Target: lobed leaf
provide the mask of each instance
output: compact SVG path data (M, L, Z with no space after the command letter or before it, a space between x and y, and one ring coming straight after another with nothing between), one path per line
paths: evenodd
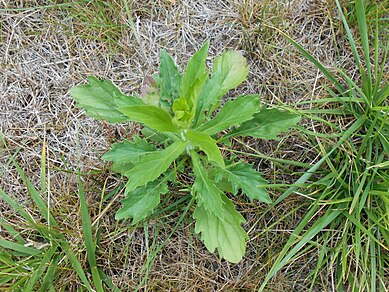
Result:
M88 115L100 120L100 119L105 120L111 123L117 123L129 121L129 118L119 111L118 108L130 105L138 105L143 104L142 100L133 96L125 96L111 81L105 80L99 80L94 77L88 77L89 84L79 85L71 89L70 93L76 102L78 106L84 109Z
M272 202L265 188L260 186L269 183L264 179L263 179L259 173L253 169L250 164L244 163L237 163L219 171L223 172L222 173L228 180L231 184L233 189L233 193L236 194L240 188L244 194L248 196L251 202L255 199L265 203L270 203Z
M105 153L102 157L102 159L122 164L127 163L131 163L137 161L140 157L155 151L157 150L155 146L142 139L135 135L133 142L126 140L120 143L115 143L112 145L112 149Z
M260 101L257 95L249 95L245 96L240 96L234 100L227 102L221 109L217 116L208 122L197 128L197 131L202 132L206 134L211 135L215 134L229 128L229 127L240 124L253 118L253 116L258 110L260 105Z
M195 181L192 187L192 195L196 198L198 205L202 205L205 209L213 214L218 217L223 218L223 204L222 197L223 193L208 176L206 169L201 165L200 160L197 154L193 150L191 153L193 165L193 169L195 176Z
M224 167L224 161L219 149L216 143L216 141L206 134L192 130L188 130L185 134L185 136L193 147L198 147L203 151L205 152L209 160L214 162L219 165L219 166Z
M172 118L166 111L161 108L149 105L136 105L134 106L130 106L119 108L119 111L128 117L129 120L141 123L148 127L160 132L175 132L179 129L172 123Z
M268 109L264 108L257 112L252 119L244 123L239 127L230 132L227 136L249 136L257 138L268 139L278 139L277 135L281 134L280 133L288 131L289 128L295 125L300 121L301 117L299 115L284 111L281 111L277 109Z
M136 188L134 191L126 191L126 198L121 201L123 205L117 212L115 218L117 220L128 218L132 218L132 224L135 224L147 217L160 203L160 195L168 193L167 177L163 177L163 178L150 182L147 185Z
M187 143L181 140L179 140L163 150L154 152L141 157L132 169L125 173L129 180L126 186L126 191L130 192L136 189L137 187L145 185L149 182L154 180L158 178L161 174L165 172L173 161L185 150Z
M217 249L221 257L232 263L236 263L240 262L245 253L246 241L249 237L241 226L245 221L241 214L235 210L233 203L223 194L222 196L223 206L223 217L217 216L212 212L208 211L203 205L197 205L197 206L192 217L196 220L195 227L195 233L201 233L201 238L208 250L212 253Z

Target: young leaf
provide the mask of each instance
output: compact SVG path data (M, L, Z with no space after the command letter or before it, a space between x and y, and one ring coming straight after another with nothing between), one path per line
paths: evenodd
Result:
M161 108L149 105L136 105L134 106L130 106L119 108L120 113L121 112L129 118L129 120L141 123L148 127L156 130L160 132L164 132L166 131L171 132L175 132L179 129L172 123L172 118L166 111Z
M240 124L251 119L258 110L260 105L260 101L257 95L249 95L245 96L240 96L232 101L228 101L221 109L217 116L208 122L199 127L196 131L202 132L209 135L212 135L229 128L231 126Z
M157 179L162 173L166 171L172 162L185 150L187 143L181 140L179 140L163 150L154 152L141 157L132 169L125 173L129 180L126 186L126 191L130 192L136 189L137 187L142 186L153 180Z
M180 98L176 100L173 105L173 111L175 114L175 120L177 124L184 128L189 128L195 113L195 108L197 104L197 101L206 80L207 80L209 72L206 68L206 60L209 44L207 41L200 50L196 52L193 56L188 62L186 69L183 75L181 80L180 93Z
M213 74L212 77L205 82L203 89L198 99L198 103L196 107L195 122L195 127L198 123L198 122L202 123L206 113L209 115L213 112L215 107L217 107L220 103L220 99L221 95L220 93L222 89L222 83L221 72L216 72L216 74Z
M233 203L223 194L222 199L224 203L223 210L223 219L213 213L208 211L203 205L197 205L197 206L192 217L196 220L195 227L195 233L201 233L201 238L208 250L212 253L217 249L221 257L232 263L236 263L240 262L245 253L246 241L248 237L245 231L240 225L245 222L245 221L241 214L235 210Z
M207 55L208 48L209 46L209 42L206 42L199 51L198 51L192 56L188 62L187 66L183 75L180 88L180 96L185 97L192 100L192 105L195 98L199 95L204 83L207 78L209 73L206 67L206 63L205 63Z
M116 143L112 145L112 149L105 153L102 157L103 160L106 160L121 164L126 163L131 163L136 161L142 156L148 154L157 150L155 146L142 139L137 136L134 136L134 141L132 142L128 140L124 140L124 141L120 143Z
M174 101L172 108L174 115L173 121L179 128L183 128L185 129L189 128L191 122L193 118L193 110L192 112L193 107L185 97L182 97Z
M190 143L193 147L198 147L207 154L208 160L213 161L217 164L222 167L224 167L224 161L219 149L217 145L215 140L210 137L209 135L205 134L192 130L188 130L185 134L186 137Z
M132 224L135 224L140 221L147 217L152 212L154 208L158 206L160 202L160 195L168 193L167 181L167 177L163 177L163 178L150 182L145 186L142 186L137 188L133 191L126 192L126 198L121 201L123 205L117 212L115 218L116 220L128 218L130 217L133 218Z
M217 188L214 182L209 179L206 169L202 166L199 157L193 150L191 153L193 165L193 169L195 176L195 181L192 187L192 195L196 198L198 205L202 205L205 209L213 214L217 217L223 218L223 204L222 198L223 192Z
M278 135L282 132L286 132L291 127L295 125L299 122L301 118L299 115L284 111L281 111L277 109L268 109L264 108L260 110L260 112L256 113L252 119L244 123L238 128L232 131L224 137L239 136L251 136L256 138L269 139L278 139L277 135Z
M196 119L201 121L205 111L207 111L209 116L219 105L221 97L228 92L228 90L235 88L244 81L248 74L248 66L246 66L246 60L239 51L235 51L224 52L224 53L216 58L214 64L212 77L206 81L202 91L198 100L198 105L196 109Z
M85 110L87 114L97 119L102 119L112 123L117 123L129 121L129 118L119 111L118 108L129 105L139 105L144 103L139 98L125 95L111 82L107 80L101 80L101 81L94 77L88 77L89 84L81 85L72 88L70 92L79 107L81 107Z
M160 54L160 68L159 81L161 97L165 100L171 102L179 98L180 92L181 76L178 69L175 64L171 57L165 50L161 49Z
M257 187L268 183L262 178L258 172L251 168L250 164L244 163L239 163L227 167L227 168L219 170L227 177L232 186L234 194L237 194L238 190L241 189L243 193L248 196L251 202L255 199L267 203L271 203L271 200L265 188Z

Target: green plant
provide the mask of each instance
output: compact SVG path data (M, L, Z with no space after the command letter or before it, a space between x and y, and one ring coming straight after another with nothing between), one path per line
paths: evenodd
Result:
M206 65L208 42L189 60L182 76L172 58L165 51L161 49L159 74L153 76L153 80L143 93L142 97L125 95L108 80L100 81L93 77L89 77L89 84L77 86L71 89L71 93L77 104L93 117L113 123L132 121L145 125L143 130L144 138L134 136L132 141L127 140L113 145L111 149L101 158L113 162L113 170L123 174L128 178L122 208L116 213L116 219L132 218L132 225L144 219L159 205L161 195L169 193L168 182L177 182L177 173L184 172L194 175L194 181L189 190L196 203L193 213L195 221L195 231L201 234L201 238L210 252L218 251L220 256L233 263L239 262L245 253L245 243L248 237L241 225L245 220L225 194L230 193L237 195L240 191L248 196L251 201L258 200L269 204L271 200L264 187L266 181L247 163L224 158L217 144L228 144L229 138L236 136L248 136L266 139L276 139L278 134L296 124L300 119L299 115L276 109L260 108L260 101L257 95L240 96L233 100L228 101L221 107L222 98L229 90L234 88L244 81L248 73L245 58L237 51L225 52L215 58L211 78Z
M377 17L382 20L381 24L387 26L387 20L388 20L387 16L389 1L387 0L366 0L363 4L366 20L366 24L370 27L374 27L375 19ZM348 26L352 28L358 25L358 19L356 7L356 0L348 0L346 1L340 2L344 16L347 22Z
M0 218L0 227L3 231L0 236L0 286L8 291L57 291L56 279L64 280L69 277L69 271L74 271L87 291L103 291L103 281L112 291L120 291L112 283L109 277L96 265L96 245L92 235L92 228L81 180L79 179L80 206L84 240L81 242L85 245L91 277L91 282L87 272L80 261L78 253L67 239L68 231L63 230L59 221L53 215L50 204L50 187L48 179L46 160L46 145L44 142L41 159L40 191L33 185L20 166L15 160L16 153L11 157L5 166L2 165L1 175L3 171L8 171L9 167L13 165L27 189L28 195L33 203L26 206L20 202L13 194L9 194L0 189L0 197L12 210L11 215L4 213ZM0 132L0 141L5 147L4 151L8 151L7 145ZM60 289L71 289L71 287L64 286ZM36 205L37 210L33 210ZM14 215L17 219L16 223Z
M375 19L375 32L372 42L369 38L364 1L356 0L354 8L358 24L359 38L354 38L340 4L335 0L343 23L359 75L349 76L343 68L338 68L338 77L332 73L299 44L285 34L283 34L294 47L307 58L314 63L334 86L328 89L329 97L301 103L311 105L313 109L303 114L312 119L313 130L301 129L305 136L312 144L312 149L317 149L321 157L296 183L277 199L277 203L296 191L299 185L305 186L305 196L312 198L313 202L305 215L276 259L260 289L263 289L268 282L283 266L306 253L317 249L318 256L317 265L311 274L312 289L319 274L335 267L335 290L340 291L385 291L388 284L387 277L389 242L389 112L389 84L383 76L387 60L389 41L380 44L378 30L379 25L378 12ZM325 125L329 134L316 133L315 126L318 122ZM316 178L311 175L316 174Z

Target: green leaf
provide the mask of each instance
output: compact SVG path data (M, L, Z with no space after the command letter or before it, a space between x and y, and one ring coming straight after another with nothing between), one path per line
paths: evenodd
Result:
M195 233L201 233L201 238L208 250L212 253L217 249L221 257L232 263L236 263L240 262L245 253L246 241L248 237L245 231L240 225L245 222L245 221L241 214L235 210L233 203L223 194L222 199L224 203L223 210L223 219L211 212L205 209L203 205L198 205L194 212L193 217L196 221L195 228Z
M217 108L220 103L220 99L223 94L221 94L222 87L222 83L221 72L216 72L210 79L206 80L202 91L198 99L198 103L196 109L196 120L195 127L198 122L202 123L206 113L208 115L211 115L215 108Z
M278 139L277 135L278 135L282 132L286 132L291 127L295 125L300 121L301 117L299 115L284 111L281 111L277 109L268 109L264 108L260 110L260 112L256 113L252 119L244 123L238 128L230 132L226 137L235 136L251 136L256 138L269 139Z
M117 109L120 107L131 105L138 105L143 103L139 98L132 96L125 96L111 81L105 80L101 80L101 81L94 77L88 77L89 84L81 85L72 88L70 92L77 105L85 110L87 114L97 119L101 119L113 123L127 122L129 119Z
M212 135L227 129L231 126L240 124L251 119L258 110L260 105L260 101L257 95L248 95L246 96L240 96L234 100L227 102L221 109L217 116L208 122L199 127L197 130L206 134Z
M137 161L140 157L150 153L156 151L156 147L153 145L135 135L134 137L134 141L125 140L121 143L116 143L112 145L112 149L105 153L102 157L102 159L122 164L127 163L131 163Z
M220 170L227 178L231 184L233 188L233 193L237 194L238 190L241 189L243 193L247 195L252 203L254 199L256 199L262 202L268 203L272 202L265 188L260 186L269 183L260 176L258 172L251 168L251 165L244 163L237 163Z
M94 241L92 227L91 219L89 215L88 206L80 174L78 174L78 187L80 199L80 208L81 214L83 235L84 239L84 243L86 248L88 262L92 273L92 279L96 289L96 291L104 291L102 285L102 281L99 274L95 272L97 268L96 253L96 242Z
M128 218L132 218L132 224L135 224L145 218L159 205L160 201L160 195L168 192L167 180L167 176L163 177L163 178L150 182L145 186L138 187L133 191L126 191L126 198L120 202L124 205L117 212L115 217L117 221L118 220Z
M33 256L44 253L43 252L43 250L40 250L32 247L28 247L22 244L17 243L0 238L0 247L8 249L19 252L26 255Z
M161 97L165 100L171 102L179 98L180 92L181 76L177 67L171 57L165 50L161 49L160 54L160 68L159 81Z
M239 51L230 51L229 52L225 52L221 55L215 58L212 77L207 80L199 97L196 112L197 119L201 122L205 111L209 116L220 104L221 97L228 92L228 90L235 88L244 81L248 74L249 67L246 64L246 60Z
M154 180L158 178L162 173L166 171L172 162L185 150L187 143L181 140L179 140L163 150L154 152L141 157L132 169L125 173L129 180L126 186L126 191L130 192L136 189L137 187L145 185L149 182Z
M174 101L172 109L175 115L173 119L174 124L176 124L179 128L183 128L185 129L189 128L192 120L194 116L193 113L193 107L190 103L185 97L182 97Z
M118 163L114 162L110 168L112 172L119 173L119 174L124 176L126 172L130 170L134 166L133 163Z
M386 83L378 92L376 96L374 97L377 105L382 105L380 104L387 100L388 100L389 94L389 83Z
M213 69L213 74L220 72L221 79L222 83L221 86L220 95L224 95L227 91L236 87L244 81L247 77L249 68L246 64L246 60L243 56L241 52L237 51L230 51L226 52L223 52L220 56L215 58Z
M147 127L144 127L141 131L142 134L144 135L145 139L150 140L156 143L157 144L162 144L166 141L168 137L164 134L156 131Z
M218 217L223 218L223 203L222 198L223 192L217 188L214 182L209 178L206 170L203 165L202 166L198 156L193 150L191 153L193 165L193 169L195 176L195 181L192 187L192 193L196 200L198 204L204 206L205 209L213 214Z
M164 110L158 107L153 106L149 105L137 105L135 106L130 106L119 108L120 113L121 112L129 118L129 120L141 123L148 127L156 130L160 132L164 132L166 131L171 132L175 132L179 129L174 125L172 121L172 117Z
M173 111L175 114L175 120L176 124L183 128L189 128L190 125L194 117L196 109L197 101L205 82L208 78L209 72L206 68L206 60L209 44L207 41L200 50L196 52L188 62L186 69L181 79L180 94L180 98L173 103Z
M201 150L205 152L207 156L210 161L213 161L217 164L222 167L224 167L224 161L219 149L217 145L215 140L210 137L209 135L192 130L188 130L185 134L185 136L193 147L199 147Z

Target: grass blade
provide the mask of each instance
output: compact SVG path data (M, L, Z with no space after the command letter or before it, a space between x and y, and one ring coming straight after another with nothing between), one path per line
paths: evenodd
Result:
M36 284L41 278L42 275L47 267L50 266L50 262L58 247L54 245L50 247L48 251L46 251L44 256L41 261L38 267L37 267L25 286L25 292L34 291L35 291L34 288Z
M85 195L83 188L82 182L80 176L78 176L78 187L80 199L80 207L81 211L82 223L84 237L87 253L88 262L91 269L92 276L93 282L95 286L97 292L103 292L102 282L97 266L96 258L95 254L96 250L96 246L93 240L91 221L89 215L88 208Z
M25 255L27 255L34 256L42 253L43 252L39 250L31 247L27 247L21 244L12 242L5 239L0 239L0 246L4 248L9 249L14 251L19 252Z
M50 262L46 273L44 277L43 276L42 284L40 290L40 292L48 291L49 287L52 287L55 277L55 271L57 268L59 260L59 255L55 255Z
M306 215L303 220L292 234L290 239L288 241L273 265L259 289L259 291L263 291L266 285L269 281L289 260L307 243L317 234L321 231L341 214L340 210L331 211L333 210L325 212L327 213L317 220L311 228L309 228L307 232L298 239L298 243L288 252L288 251L298 237L298 233L296 231L304 228L311 218Z
M327 68L325 68L323 64L322 64L311 54L295 41L288 35L280 30L274 27L272 27L276 30L287 39L287 41L293 45L300 53L314 64L331 82L333 84L334 84L338 91L342 93L346 91L346 90L342 85Z

